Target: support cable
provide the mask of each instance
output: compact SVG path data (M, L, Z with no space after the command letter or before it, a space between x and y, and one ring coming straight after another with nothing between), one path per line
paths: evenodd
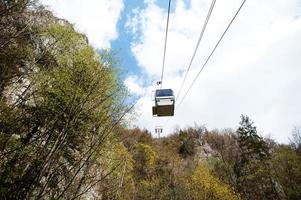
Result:
M192 56L189 64L187 68L186 73L183 80L178 93L176 97L177 100L182 90L188 74L191 67L194 59L196 55L198 48L202 39L208 23L213 10L216 2L216 0L212 0L212 2L207 14L207 16L206 18L200 34L196 45Z
M247 0L243 0L242 4L240 6L232 19L225 30L215 46L206 60L201 69L198 73L194 80L193 81L184 95L182 99L178 105L177 106L178 109L183 102L189 92L203 70L207 64L217 48L226 34L233 22L237 16L244 5L246 1Z
M163 59L162 70L161 75L160 88L162 88L163 80L164 71L165 63L166 54L167 42L168 35L169 23L170 10L171 4L171 0L169 0L168 8L168 12L166 25L165 40L164 48Z

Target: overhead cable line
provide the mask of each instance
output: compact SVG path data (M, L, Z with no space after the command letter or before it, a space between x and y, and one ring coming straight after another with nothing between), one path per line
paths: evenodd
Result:
M165 64L166 52L167 42L168 34L169 22L170 10L171 4L171 0L169 0L168 8L168 12L166 25L165 40L164 48L163 59L162 69L161 78L160 85L161 83L161 89L162 87L163 81L163 77Z
M198 48L202 39L208 23L210 18L216 2L216 0L212 0L211 5L208 11L207 16L204 23L200 34L196 45L192 56L189 64L187 68L186 73L181 85L179 92L177 93L176 100L179 97L182 90L188 74L191 67L194 59L196 55ZM170 117L164 124L163 127L165 127L168 123L170 121Z
M177 100L182 90L188 74L191 67L194 59L196 55L198 48L202 39L208 23L213 10L216 2L216 0L212 0L212 2L207 14L207 16L206 18L200 34L196 45L192 56L189 64L187 68L186 73L184 77L183 81L180 87L180 89L176 97Z
M181 107L180 106L183 102L185 98L191 89L192 87L195 83L197 79L207 64L217 48L224 37L232 24L235 19L239 13L246 1L247 0L243 0L242 4L240 6L232 19L225 30L215 46L206 60L201 69L198 73L197 75L189 87L182 99L178 105L177 108Z

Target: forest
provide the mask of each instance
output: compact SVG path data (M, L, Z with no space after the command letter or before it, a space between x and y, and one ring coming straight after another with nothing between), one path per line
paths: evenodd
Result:
M111 50L96 50L90 45L87 37L75 30L72 24L65 20L59 19L34 0L0 0L0 199L57 199L144 200L236 200L265 200L276 199L301 200L301 127L295 127L292 131L289 144L280 144L269 138L262 137L257 133L256 119L251 119L246 115L237 116L237 129L208 130L205 126L197 125L183 129L176 129L170 136L155 139L149 131L128 127L133 122L126 116L135 115L134 104L130 101L131 95L121 80L118 59Z

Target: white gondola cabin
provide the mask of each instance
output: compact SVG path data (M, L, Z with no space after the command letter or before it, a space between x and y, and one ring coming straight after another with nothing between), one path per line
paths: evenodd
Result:
M174 116L175 98L172 90L170 89L158 89L155 91L154 98L154 104L152 108L153 116L161 117L166 116Z

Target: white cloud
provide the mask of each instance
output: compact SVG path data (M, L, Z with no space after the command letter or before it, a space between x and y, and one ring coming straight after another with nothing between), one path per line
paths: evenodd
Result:
M130 76L129 76L125 79L124 83L127 88L128 88L130 93L138 96L145 95L145 91L143 87L141 86L143 83L144 82L137 77L138 76L132 75Z
M247 114L253 119L263 135L269 135L281 142L287 142L293 125L301 123L301 95L299 91L301 87L301 61L300 57L301 47L301 33L300 4L298 0L268 0L264 1L256 0L248 1L212 58L174 117L169 120L165 128L165 134L169 132L177 125L183 127L196 123L205 124L210 128L224 128L228 127L237 128L240 114ZM191 0L191 6L187 7L184 0L177 0L175 9L170 15L170 28L168 40L166 67L164 78L164 87L171 88L177 93L183 78L183 72L187 66L211 2L207 0ZM128 26L136 35L140 29L141 34L138 40L132 43L132 51L140 66L151 80L159 79L161 71L166 17L166 10L156 5L155 1L146 1L146 8L134 12L133 19L128 21ZM230 0L228 1L218 1L189 75L184 90L185 91L220 36L236 10L240 4L241 0ZM155 85L143 88L146 92L139 101L138 105L141 115L138 122L139 126L153 130L156 125L163 125L167 122L167 118L151 118L151 92Z
M115 39L118 37L117 28L117 23L120 17L121 12L124 6L123 4L123 0L63 0L41 0L44 4L49 5L50 8L58 17L66 19L75 25L76 28L81 32L86 34L90 42L94 47L99 48L110 48L110 41Z

